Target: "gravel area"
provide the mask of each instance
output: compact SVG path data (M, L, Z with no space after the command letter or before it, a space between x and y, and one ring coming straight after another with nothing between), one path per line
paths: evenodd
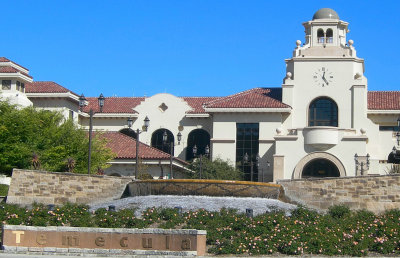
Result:
M244 213L248 208L253 209L253 214L256 215L275 210L283 210L289 215L291 211L297 207L291 204L285 203L275 199L257 198L222 197L198 196L151 195L149 196L144 196L132 197L91 205L91 210L95 210L99 208L106 208L110 205L115 205L116 210L130 208L137 208L135 215L137 216L141 216L142 212L148 208L156 207L169 208L182 207L183 211L203 209L201 208L211 211L218 211L223 208L232 208Z

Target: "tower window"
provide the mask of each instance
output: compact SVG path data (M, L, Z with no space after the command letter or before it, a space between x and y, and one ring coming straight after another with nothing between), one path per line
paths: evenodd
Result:
M323 29L318 29L317 33L317 37L318 43L325 43L325 37Z
M325 97L320 97L322 98L318 98L311 103L309 107L309 126L330 126L337 127L338 125L338 109L337 105L332 99Z
M332 29L328 29L326 33L326 43L333 43L333 31Z

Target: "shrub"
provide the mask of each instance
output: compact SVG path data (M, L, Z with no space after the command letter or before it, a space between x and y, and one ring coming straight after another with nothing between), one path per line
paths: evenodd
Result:
M336 219L342 218L346 215L350 213L350 208L344 205L336 205L329 207L328 212L328 214L333 218L338 218Z
M7 196L8 194L9 185L0 184L0 196Z
M141 173L138 175L138 179L141 180L150 180L154 178L148 173Z

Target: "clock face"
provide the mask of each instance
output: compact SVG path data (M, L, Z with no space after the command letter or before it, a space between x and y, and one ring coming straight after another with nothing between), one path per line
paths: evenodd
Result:
M321 87L330 86L333 82L333 73L330 71L325 67L322 67L318 69L314 72L313 77L314 80L317 86L323 86Z

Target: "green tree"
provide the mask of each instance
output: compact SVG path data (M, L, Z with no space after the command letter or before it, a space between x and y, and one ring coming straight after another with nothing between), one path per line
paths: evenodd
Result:
M212 161L204 156L202 159L202 179L230 180L243 180L243 172L238 169L232 166L226 161L222 160L221 158L217 158ZM196 158L190 164L188 168L195 172L190 176L195 179L200 179L200 159Z
M61 113L29 107L21 109L4 101L0 101L0 173L5 173L10 174L13 168L19 168L24 169L40 166L41 169L52 171L68 171L68 159L75 160L74 171L78 173L87 173L88 141L87 132L79 128L70 120L65 120ZM92 142L92 160L91 173L95 173L99 167L104 168L108 165L105 163L113 158L113 154L110 149L106 147L106 140L97 133Z

